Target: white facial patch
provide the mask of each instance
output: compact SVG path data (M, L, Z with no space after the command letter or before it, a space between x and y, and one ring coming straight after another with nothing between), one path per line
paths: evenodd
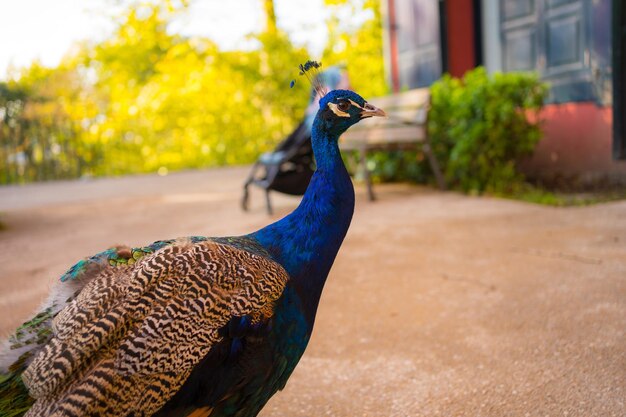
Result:
M349 99L347 100L354 106L362 110L364 110L362 106L361 106L355 102Z
M335 103L328 102L328 106L337 116L341 117L345 117L350 118L351 116L349 113L341 111Z

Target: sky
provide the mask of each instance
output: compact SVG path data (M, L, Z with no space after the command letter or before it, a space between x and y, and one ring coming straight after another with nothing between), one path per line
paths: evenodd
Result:
M114 24L108 16L114 12L114 0L0 0L0 79L6 79L8 66L23 67L37 59L47 66L56 66L76 41L87 40L104 40L113 30ZM224 49L247 48L246 34L262 30L264 23L262 0L194 0L190 12L171 25L171 31L185 35L198 35L210 38ZM279 27L288 32L295 43L307 46L313 54L320 54L326 41L325 20L328 15L322 0L275 0L275 10Z

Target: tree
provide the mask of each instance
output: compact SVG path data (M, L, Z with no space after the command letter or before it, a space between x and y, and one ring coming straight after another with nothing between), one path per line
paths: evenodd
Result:
M266 26L265 31L270 34L275 34L277 31L276 14L275 16L274 4L273 0L263 0L263 5L266 18Z
M95 114L95 108L89 101L78 62L69 58L56 69L46 68L36 62L20 73L19 79L3 83L0 89L0 112L3 116L0 122L1 171L0 182L5 183L44 180L54 178L70 178L80 176L89 172L89 168L97 159L98 151L93 145L82 141L81 136L85 127L84 122Z
M222 51L210 39L185 37L169 33L166 27L177 14L186 12L189 0L142 0L130 4L117 19L119 23L111 37L99 43L83 43L56 68L45 68L36 63L21 71L12 82L0 84L0 181L4 183L94 175L111 175L250 163L262 152L271 148L293 129L304 113L309 95L308 83L300 82L290 89L290 81L297 76L297 65L310 58L306 49L294 46L288 36L277 26L273 1L263 0L267 24L264 32L254 35L259 45L255 51ZM354 86L366 96L381 95L385 88L382 73L382 42L379 31L380 17L376 0L346 0L336 2L363 9L368 17L362 27L343 27L337 23L332 35L343 44L351 44L350 48L328 48L326 65L347 61Z
M386 83L384 73L382 22L380 0L325 0L325 4L335 11L327 22L329 37L322 59L325 65L342 64L346 66L353 88L366 97L373 97L385 95L390 91ZM340 8L349 8L351 16L360 16L365 19L359 26L346 25L339 20L338 13Z

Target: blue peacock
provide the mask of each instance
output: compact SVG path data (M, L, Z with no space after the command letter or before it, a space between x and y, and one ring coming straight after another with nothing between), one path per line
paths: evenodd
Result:
M0 416L144 416L235 417L256 416L272 395L283 388L305 350L311 336L322 288L349 227L354 209L354 189L338 149L338 139L344 131L364 118L385 114L353 91L335 90L324 94L312 127L312 144L318 167L299 206L288 216L249 235L217 238L191 237L160 241L141 248L115 247L78 262L61 277L41 312L15 331L0 362ZM311 61L300 67L309 78L319 64Z

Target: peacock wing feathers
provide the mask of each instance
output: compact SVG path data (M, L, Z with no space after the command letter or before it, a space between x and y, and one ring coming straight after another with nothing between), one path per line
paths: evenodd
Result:
M0 355L0 415L8 417L15 417L23 415L33 404L34 400L29 394L21 379L21 375L35 356L53 337L53 323L63 309L91 280L102 272L124 265L132 264L138 259L174 242L174 240L156 242L148 246L137 248L132 248L121 246L108 249L93 256L79 261L68 270L61 278L61 282L54 286L50 296L40 309L39 313L24 323L8 338Z
M15 417L23 415L32 405L34 401L22 381L21 375L36 355L52 338L54 334L54 328L59 328L64 319L59 314L80 292L90 281L101 274L106 274L118 268L133 264L139 259L175 242L175 240L156 241L149 246L133 248L122 246L113 247L88 258L79 261L61 276L60 283L53 287L51 295L41 308L39 313L23 324L8 338L0 355L0 416ZM196 241L203 238L192 237Z
M150 415L156 412L175 394L195 367L222 338L224 327L242 317L252 324L267 321L273 312L273 304L280 297L289 276L280 265L264 256L229 244L203 238L189 238L184 240L157 242L156 246L137 249L121 248L107 254L102 253L78 264L64 275L65 282L82 281L84 286L63 308L46 317L47 328L52 330L45 343L27 352L34 357L27 367L12 370L14 377L24 368L21 378L31 397L36 400L27 416L118 415Z

